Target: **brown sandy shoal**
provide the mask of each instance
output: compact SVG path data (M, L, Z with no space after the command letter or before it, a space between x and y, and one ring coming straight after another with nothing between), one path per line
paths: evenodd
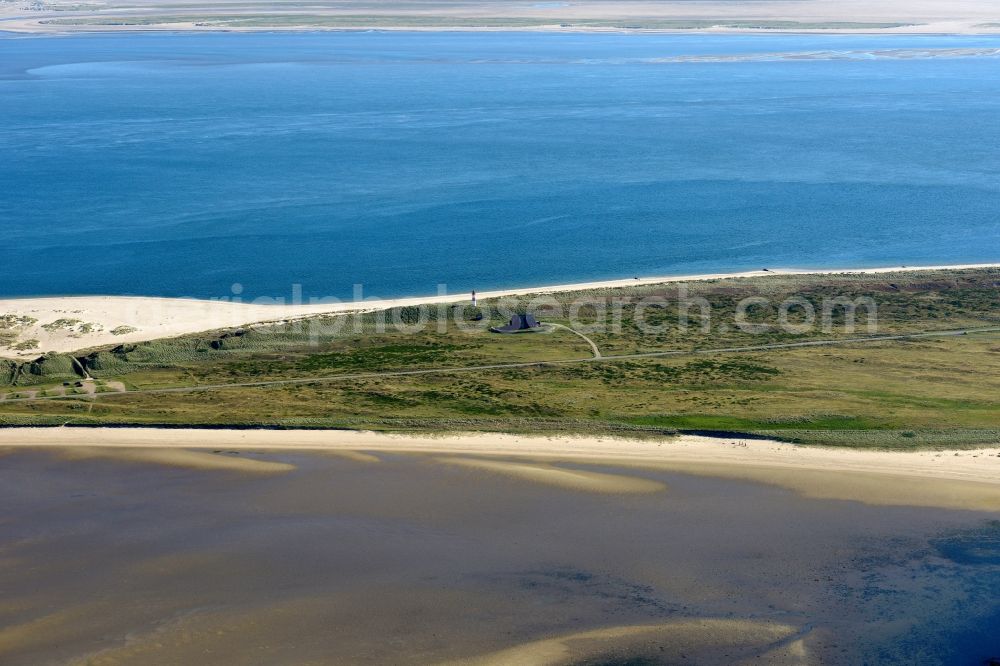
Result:
M803 446L765 440L720 439L686 435L667 440L633 440L593 437L533 437L499 434L462 434L443 436L396 435L361 431L307 431L83 428L18 428L0 430L0 447L59 447L86 451L92 457L97 449L130 450L125 455L137 460L135 450L150 449L177 451L202 449L351 452L353 458L368 461L379 452L442 455L464 459L463 465L548 482L573 478L567 469L553 467L553 463L579 463L666 471L757 482L786 488L808 497L849 500L878 505L904 505L992 511L1000 511L1000 449L949 451L895 452ZM208 455L212 464L235 465L250 463L246 472L268 463L231 456ZM144 457L146 461L177 464L177 458L160 453Z
M665 484L657 481L622 475L562 468L544 463L513 462L469 457L437 457L435 461L503 475L531 482L544 484L562 488L592 492L618 494L659 492L666 488Z
M79 446L59 449L59 456L64 459L73 460L104 459L128 462L147 463L194 469L223 470L257 474L281 473L293 470L294 466L286 463L263 460L182 448L159 448L143 447L139 448L121 447Z
M797 632L794 627L774 623L740 620L701 619L677 621L651 625L609 627L530 642L487 655L448 663L447 666L521 666L528 664L535 666L563 666L602 656L629 656L630 652L646 650L667 658L697 659L700 652L708 648L714 651L724 648L739 650L754 650L753 654L747 655L748 661L767 655L770 664L787 663L767 649L770 645L791 637ZM768 655L759 654L763 649ZM775 652L782 647L775 646Z

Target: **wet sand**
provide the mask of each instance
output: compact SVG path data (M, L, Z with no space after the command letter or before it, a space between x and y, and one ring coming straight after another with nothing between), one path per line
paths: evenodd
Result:
M781 487L811 498L849 500L878 505L920 506L1000 512L1000 448L954 451L895 452L795 445L774 441L681 436L669 439L634 440L604 437L537 437L496 434L461 434L442 436L398 435L361 431L307 431L104 428L0 428L0 449L26 447L63 447L68 453L81 447L90 454L134 459L144 449L168 449L154 454L165 463L174 454L176 465L193 466L200 461L209 466L232 464L214 456L193 457L190 450L241 451L309 450L372 458L382 452L435 454L491 473L540 480L606 492L632 492L636 486L629 478L584 478L552 467L559 462L613 464L627 468L651 469L758 482Z
M576 469L569 469L548 464L536 464L473 458L469 457L438 457L437 462L506 475L515 478L562 488L592 492L618 494L645 493L662 491L666 488L662 483L627 475L600 473Z
M587 663L712 664L975 663L1000 653L1000 512L897 506L808 497L776 484L683 473L651 465L591 459L536 459L380 449L199 448L195 459L174 460L160 448L132 443L101 455L64 447L8 447L0 461L0 590L0 664L356 663L569 664ZM643 492L609 492L588 482L626 482ZM244 467L199 464L199 457L238 458ZM584 482L554 484L550 473Z

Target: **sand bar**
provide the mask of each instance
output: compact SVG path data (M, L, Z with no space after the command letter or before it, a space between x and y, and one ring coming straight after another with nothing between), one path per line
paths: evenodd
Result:
M644 470L670 471L735 480L747 480L786 488L806 497L850 500L880 505L925 506L1000 512L1000 448L957 451L896 452L804 446L765 440L721 439L687 435L665 440L633 440L603 437L531 437L502 434L463 434L443 436L396 435L361 431L310 431L94 428L13 428L0 430L0 448L37 447L100 447L128 449L148 448L258 450L360 451L371 454L398 453L462 456L497 456L559 465L604 464Z
M0 356L11 358L34 358L45 352L67 353L95 347L145 341L212 330L281 321L325 314L343 314L425 304L431 305L468 302L469 293L463 293L388 299L367 299L359 301L340 301L325 298L320 302L292 303L275 298L264 302L121 296L77 296L0 299L0 316L7 315L30 318L33 323L18 331L18 340L38 340L37 347L30 349L0 349ZM877 274L904 271L997 268L999 263L914 267L892 267L852 269L807 270L793 268L695 275L643 277L487 291L478 293L480 300L499 298L729 278L787 275ZM53 329L50 325L61 320L69 323Z

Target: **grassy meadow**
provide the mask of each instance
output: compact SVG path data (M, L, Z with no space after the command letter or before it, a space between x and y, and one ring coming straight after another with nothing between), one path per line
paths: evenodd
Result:
M415 308L354 316L324 317L272 326L230 330L61 355L43 355L31 363L0 362L0 424L119 424L339 428L434 432L481 430L529 433L597 433L658 436L685 431L710 431L775 437L804 443L891 448L975 446L1000 442L1000 333L975 330L1000 326L1000 269L721 279L686 284L686 307L678 298L678 284L558 294L533 302L527 297L503 303L509 311L534 311L542 321L574 326L597 344L605 359L594 359L588 343L568 330L500 336L484 329L506 319L483 302L484 321L473 321L474 309L431 306L424 316ZM855 331L848 330L849 312L838 305L830 310L829 326L809 325L804 303L818 313L835 297L877 305L877 336L970 329L963 335L728 352L711 350L869 337L867 308L857 310ZM741 300L757 297L745 320L767 331L742 330L733 319ZM798 304L787 309L787 321L800 330L780 330L778 304L793 296ZM663 357L607 358L665 351L681 352ZM420 370L449 370L409 375L387 374ZM531 366L475 369L479 366L519 364ZM283 381L300 383L218 387ZM690 325L677 325L686 309ZM182 392L142 392L191 387Z

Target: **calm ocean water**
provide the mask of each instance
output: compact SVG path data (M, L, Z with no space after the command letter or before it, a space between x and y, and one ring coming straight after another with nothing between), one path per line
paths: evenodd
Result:
M821 267L998 261L1000 257L1000 61L1000 37L951 37L309 33L305 34L151 34L0 38L0 226L3 236L0 296L92 293L214 297L230 295L233 283L243 284L245 297L290 295L291 284L302 283L305 295L350 297L354 283L364 283L366 296L432 294L439 282L456 291L617 277L785 266Z

